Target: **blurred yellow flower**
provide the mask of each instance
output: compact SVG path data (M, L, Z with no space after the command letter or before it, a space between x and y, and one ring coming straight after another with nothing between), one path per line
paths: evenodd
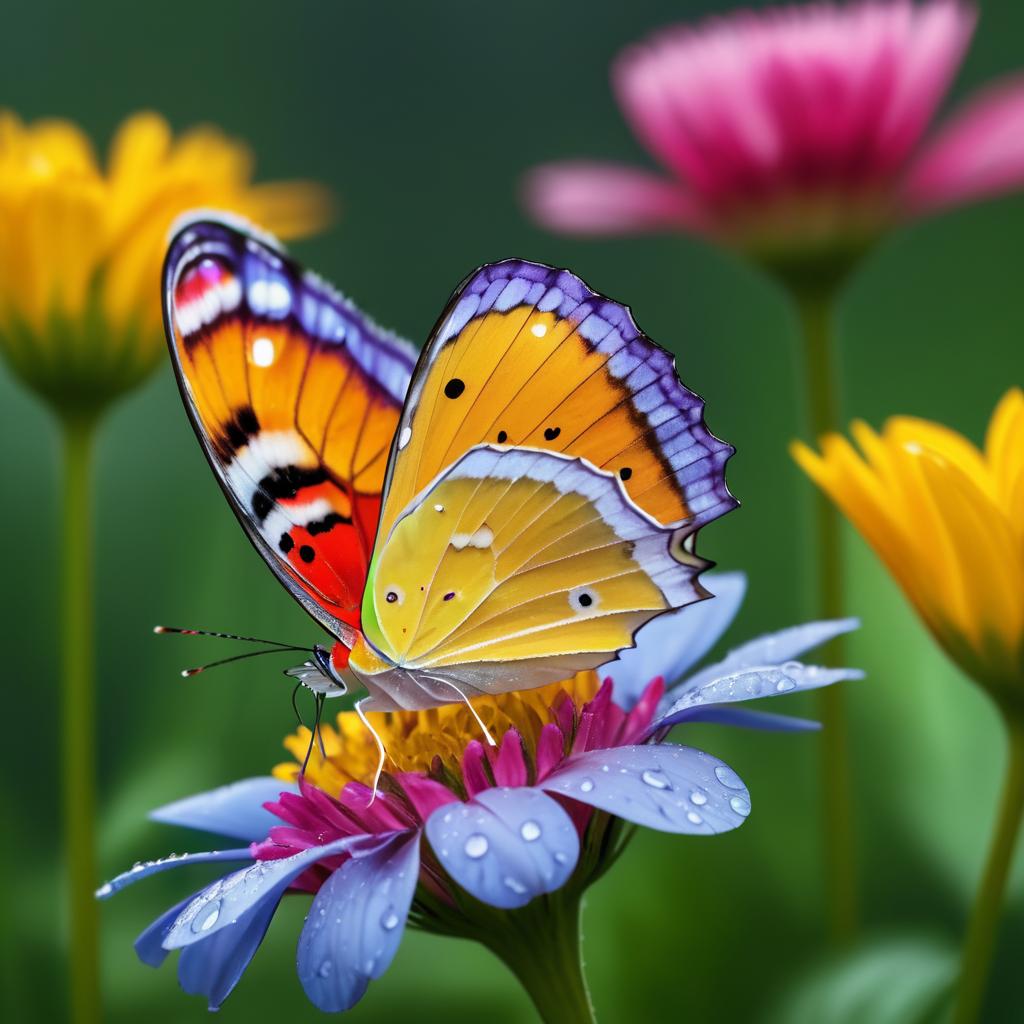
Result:
M799 465L828 494L877 552L940 644L971 677L987 686L1006 709L1024 707L1024 392L1014 387L1001 399L990 421L983 451L953 430L933 422L904 416L888 420L880 435L860 421L851 426L863 456L843 437L832 433L821 439L821 455L796 442L791 450Z
M212 127L196 127L175 138L163 116L148 111L130 116L118 129L110 147L106 167L100 168L88 138L70 121L44 120L25 125L12 112L0 111L0 346L17 375L63 411L92 411L141 380L156 365L163 352L159 282L167 232L177 216L197 206L231 210L284 238L313 233L329 219L330 197L322 186L304 182L252 185L253 159L247 147Z

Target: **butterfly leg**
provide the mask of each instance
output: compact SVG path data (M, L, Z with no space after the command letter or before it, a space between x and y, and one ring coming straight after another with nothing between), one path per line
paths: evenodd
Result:
M488 744L493 747L497 745L495 740L480 716L465 693L451 681L434 675L428 675L424 673L425 677L448 686L457 693L459 697L469 710L478 724Z
M368 729L375 741L379 754L379 759L373 781L372 794L368 806L372 805L376 797L380 779L386 759L386 750L380 737L369 721L361 705L371 700L372 696L366 696L355 702L354 709L363 725Z

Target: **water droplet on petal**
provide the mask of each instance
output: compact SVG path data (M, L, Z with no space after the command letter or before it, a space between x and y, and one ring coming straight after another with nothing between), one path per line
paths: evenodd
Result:
M522 895L526 893L527 889L525 885L520 881L510 876L504 877L504 885L517 895Z
M464 847L464 851L467 856L473 859L478 859L484 856L490 847L487 839L483 834L475 833L466 840Z
M569 861L568 855L561 851L557 851L554 855L555 861L560 864L565 864Z
M694 805L701 806L707 803L707 796L702 792L698 790L694 790L690 795L689 799Z
M109 882L104 884L96 890L95 895L98 898L103 898L111 894L114 891L112 886Z
M697 825L701 824L703 820L701 816L695 812L691 811L687 813L687 818L692 824Z
M580 783L579 788L581 792L586 793L593 791L594 787L594 783L591 779L587 778Z
M330 960L323 960L317 972L320 978L327 978L332 973L333 967L333 962Z
M804 668L801 662L791 660L783 664L782 670L787 673L792 673L799 672Z
M208 931L215 925L219 917L221 908L221 900L216 900L213 904L206 908L202 908L198 911L193 919L191 926L192 931L196 933Z
M399 924L399 918L392 908L389 908L381 919L381 927L386 931L392 931Z
M541 834L541 829L538 823L529 819L521 825L520 832L523 839L528 842L532 842L540 838Z
M740 789L744 788L742 782L739 777L731 768L723 764L721 764L715 767L715 774L718 779L724 786L734 789Z
M745 799L739 796L735 796L730 799L730 805L734 812L743 817L748 816L751 808L749 802Z
M644 770L641 776L643 782L647 785L656 789L671 789L671 784L660 769L654 769L652 770Z
M780 693L795 689L796 684L791 679L783 679L778 682L775 689Z

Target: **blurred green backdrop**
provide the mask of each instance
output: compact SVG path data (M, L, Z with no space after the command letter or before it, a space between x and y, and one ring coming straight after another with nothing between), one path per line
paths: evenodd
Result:
M751 592L730 640L790 624L808 613L805 531L809 490L784 451L802 422L793 384L794 316L773 286L731 257L687 237L585 243L546 236L526 222L515 199L518 174L538 160L573 155L643 159L611 100L606 68L619 47L662 23L733 5L653 0L551 4L271 2L84 3L7 5L0 43L0 102L26 117L71 116L104 145L123 114L147 106L163 111L178 129L207 119L252 142L262 178L312 177L331 184L344 205L336 230L294 249L384 323L421 342L452 288L475 264L515 254L572 267L596 287L631 303L643 328L678 355L682 378L706 397L711 428L739 448L729 478L744 507L704 535L704 549L724 567L748 572ZM201 838L145 822L148 807L270 767L281 756L280 739L292 722L285 683L267 663L182 682L177 669L223 652L215 643L153 638L150 626L163 621L312 641L316 633L244 540L195 443L167 369L110 415L103 432L98 495L99 538L101 867L107 877L139 858L201 845ZM806 991L797 1010L790 993L819 964L823 945L816 739L705 730L689 738L731 761L751 786L756 810L742 831L712 840L684 840L641 831L625 859L589 894L584 952L598 1015L605 1021L827 1020ZM924 936L931 946L882 946L858 968L876 997L887 974L924 985L960 932L988 836L1003 753L996 717L983 698L943 661L863 545L851 534L849 608L865 621L850 656L869 676L850 690L867 936ZM896 411L935 417L978 438L999 394L1024 377L1024 196L971 208L891 236L850 285L840 311L846 412L876 423ZM62 910L53 729L60 690L54 642L55 431L42 409L0 377L0 447L3 463L5 741L3 1019L57 1020L62 1012ZM409 934L393 967L351 1015L353 1021L531 1021L531 1009L502 965L471 945ZM130 942L146 923L205 876L160 875L103 907L103 970L109 1020L198 1021L206 1007L178 991L172 964L157 972L136 963ZM223 1013L226 1020L317 1020L294 975L294 947L303 906L289 904ZM1024 5L989 1L953 97L1024 62ZM1020 1020L1019 952L1024 938L1024 859L1019 857L987 1020ZM862 1007L846 1020L882 1020Z

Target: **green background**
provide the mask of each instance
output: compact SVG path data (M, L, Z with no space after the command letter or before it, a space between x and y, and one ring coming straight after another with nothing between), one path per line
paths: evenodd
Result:
M252 142L262 180L304 176L328 182L343 202L343 217L331 232L293 248L380 320L421 342L454 285L476 264L515 254L571 267L597 288L630 302L646 332L677 353L682 378L706 397L711 428L738 447L729 480L744 507L704 533L704 550L724 567L749 573L750 592L730 642L807 617L809 486L787 458L786 441L801 433L794 314L773 284L733 257L689 237L585 242L551 237L529 224L515 200L519 173L542 159L579 155L645 161L616 109L608 85L608 62L623 45L666 21L702 14L714 5L684 2L362 4L317 2L180 3L8 4L0 37L0 101L25 117L70 116L104 145L124 113L151 106L180 127L208 120ZM584 951L596 1008L602 1021L889 1020L870 998L905 1020L905 1006L947 971L986 846L1004 750L997 720L987 700L942 659L863 544L850 534L848 606L865 622L849 656L869 677L849 686L867 952L830 985L823 1010L805 981L824 961L817 737L748 734L707 728L688 738L730 761L751 787L755 813L739 832L710 840L640 832L626 856L587 898ZM266 662L183 682L177 669L226 652L213 642L153 638L156 621L238 630L308 642L317 634L246 543L201 457L167 368L117 408L103 427L97 492L101 870L109 877L136 859L203 845L203 838L145 822L148 807L271 767L292 721L284 682ZM2 834L5 928L2 962L5 1020L59 1020L64 996L56 741L60 696L55 624L56 438L50 418L5 375L0 378L4 647ZM877 424L892 412L936 417L978 439L1000 393L1024 377L1024 196L967 208L891 234L850 282L839 312L846 414ZM409 933L392 968L351 1015L351 1020L530 1021L531 1009L506 970L477 946ZM136 963L130 941L154 916L210 876L199 869L156 877L102 907L102 980L110 1021L202 1020L205 1004L178 991L172 963L157 972ZM294 976L294 947L304 908L290 900L223 1013L225 1021L318 1020ZM1024 61L1024 5L988 2L952 100ZM1018 859L987 1020L1020 1020L1024 872ZM792 699L785 710L811 713L811 704Z

